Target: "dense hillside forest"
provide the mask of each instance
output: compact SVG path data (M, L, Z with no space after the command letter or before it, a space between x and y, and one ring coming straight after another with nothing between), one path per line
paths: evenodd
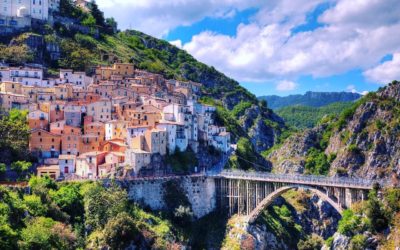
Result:
M274 95L268 96L262 96L258 98L261 100L266 100L268 103L270 108L274 110L290 106L299 106L320 107L328 105L337 102L352 102L363 96L357 93L345 92L315 92L309 91L304 94L291 95L283 97Z
M172 181L166 184L164 195L164 202L169 205L162 211L152 212L128 200L127 193L115 183L111 183L106 187L96 182L56 183L48 178L41 178L33 177L29 180L30 194L26 193L24 188L11 190L0 186L0 243L1 249L123 249L131 245L143 249L178 249L183 246L191 246L198 250L207 247L219 248L223 238L225 219L224 215L211 214L199 220L194 220L187 198L177 182Z
M283 118L286 124L287 125L296 129L300 129L311 128L315 127L320 120L325 116L338 115L346 109L352 106L354 104L351 102L336 102L338 103L333 103L325 106L317 107L304 106L300 105L293 106L289 106L278 109L275 111L279 116Z

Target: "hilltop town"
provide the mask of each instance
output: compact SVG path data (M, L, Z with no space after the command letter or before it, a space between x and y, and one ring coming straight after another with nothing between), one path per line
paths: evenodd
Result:
M93 76L89 76L82 72L74 72L69 69L61 69L57 78L44 78L43 68L21 68L4 67L0 69L0 99L1 107L6 111L13 109L29 110L28 119L30 132L29 149L43 165L37 167L38 175L49 175L54 178L64 177L97 178L108 177L118 171L126 174L137 175L143 169L154 168L153 159L159 156L173 155L176 151L184 152L188 150L197 154L199 147L209 146L223 153L228 153L230 146L230 134L225 127L220 127L214 124L213 114L216 107L201 104L198 100L201 84L197 83L163 79L161 75L135 69L133 64L116 63L111 66L97 66Z

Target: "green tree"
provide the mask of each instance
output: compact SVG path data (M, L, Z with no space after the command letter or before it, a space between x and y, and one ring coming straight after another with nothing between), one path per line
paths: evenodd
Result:
M362 227L362 223L361 216L355 214L352 210L348 209L344 211L343 212L342 217L338 224L338 232L344 235L348 235L349 236L357 233L361 231Z
M94 54L89 50L90 49L84 48L75 42L71 39L65 39L61 42L61 46L63 57L63 58L59 60L59 64L61 67L70 68L76 70L85 71L90 64L91 66L91 62L94 58Z
M127 193L118 186L114 185L106 189L98 183L93 183L86 187L83 195L84 197L85 217L85 221L87 228L91 231L99 228L103 228L109 219L117 214L126 210L127 206Z
M6 171L6 164L2 163L0 163L0 175L4 174Z
M237 151L236 149L237 160L241 169L245 169L246 170L254 167L253 163L257 160L255 156L256 154L250 141L250 140L244 137L241 137L237 143Z
M189 225L193 218L193 214L191 211L191 205L187 197L185 192L182 187L177 181L172 180L163 184L164 193L163 194L163 199L165 203L169 216L173 219L175 223L181 226L185 226Z
M0 245L2 249L6 250L17 249L17 245L16 243L18 238L18 234L11 226L9 223L3 220L5 219L0 216Z
M43 188L46 189L56 189L57 187L57 185L53 179L52 179L48 176L40 177L36 176L32 176L29 180L29 183L28 183L32 191L35 192L35 191Z
M319 236L315 234L312 234L311 237L309 237L304 240L300 240L298 244L298 249L301 250L320 250L322 247L324 243L323 239Z
M105 22L104 13L99 9L97 4L95 0L92 0L89 6L91 14L92 14L96 21L96 24L100 26L104 26Z
M21 239L18 243L21 249L45 249L43 250L52 249L75 249L76 236L72 231L70 227L58 222L56 222L50 218L41 217L37 217L31 219L27 224L26 228L23 228L21 232Z
M35 216L45 216L47 212L48 209L45 204L43 204L40 197L35 195L25 195L23 199L24 199L24 203L26 206L30 215Z
M350 241L349 249L352 250L362 250L366 249L367 245L367 243L366 245L367 240L366 236L359 234L360 235L355 235Z
M122 212L117 215L109 220L105 226L103 232L105 243L112 249L123 249L129 245L129 243L135 239L139 233L139 231L136 227L135 222L129 214L125 212Z
M32 163L31 162L21 161L16 161L11 164L11 170L12 170L18 173L19 175L28 171L32 165Z
M19 45L5 46L0 44L0 60L3 60L8 63L14 64L21 65L25 63L32 62L34 57L28 46L24 44Z
M76 7L72 0L61 0L60 3L59 14L62 16L74 18L78 18L82 17L83 13L83 12L80 8Z
M388 217L385 212L383 203L379 200L377 194L377 190L371 190L368 196L367 206L366 213L367 217L370 219L371 223L371 229L376 232L380 232L388 227L389 221Z
M28 147L29 137L29 129L26 118L27 112L13 109L9 113L9 115L3 116L0 120L0 162L9 163L13 161L22 160L27 160L29 155Z
M78 185L72 185L61 186L57 191L51 190L50 195L53 201L60 207L62 211L68 214L71 218L71 222L73 223L77 220L83 216L84 212L83 202L83 198L79 191Z
M308 174L321 175L326 175L328 172L330 167L330 163L328 162L328 158L323 151L321 151L315 148L312 148L308 151L305 166L306 171Z
M83 19L81 23L82 23L82 25L90 27L95 27L96 23L96 19L91 15L90 14L84 19Z

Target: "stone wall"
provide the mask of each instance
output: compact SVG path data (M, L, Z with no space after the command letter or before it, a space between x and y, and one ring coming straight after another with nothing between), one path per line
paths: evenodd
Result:
M194 215L198 218L207 214L214 210L215 206L215 184L214 179L205 177L195 177L184 176L176 178L184 190L191 204ZM134 180L125 182L124 185L127 190L129 199L141 203L148 206L154 210L159 210L165 207L163 199L163 183L167 182L170 179L155 179L153 180Z

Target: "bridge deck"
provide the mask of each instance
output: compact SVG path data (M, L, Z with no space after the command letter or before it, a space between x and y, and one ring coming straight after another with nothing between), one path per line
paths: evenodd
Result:
M360 189L372 189L374 184L378 182L381 186L385 186L389 185L389 182L385 180L371 180L358 178L338 177L328 177L322 176L302 175L278 174L265 173L263 172L250 172L235 170L233 171L223 171L217 174L209 174L210 177L243 180L258 181L295 184L316 186L333 187L349 188Z

